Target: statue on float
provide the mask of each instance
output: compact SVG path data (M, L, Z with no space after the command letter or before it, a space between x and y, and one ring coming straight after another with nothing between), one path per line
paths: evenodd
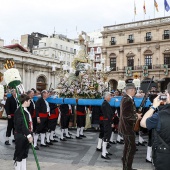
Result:
M102 92L106 89L106 85L105 84L93 69L90 64L89 59L86 48L85 44L85 40L82 35L81 33L79 36L79 41L80 49L74 59L72 63L72 67L70 72L69 73L67 72L61 80L57 88L61 89L60 90L60 97L79 98L101 98L102 94Z

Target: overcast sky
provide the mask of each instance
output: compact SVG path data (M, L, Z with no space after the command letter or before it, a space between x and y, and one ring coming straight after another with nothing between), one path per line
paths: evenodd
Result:
M74 38L77 37L77 32L81 32L81 30L86 32L90 32L101 29L104 26L119 24L126 22L130 22L134 21L134 0L1 0L0 7L0 38L5 40L5 45L10 44L11 39L16 39L20 40L20 36L24 34L30 34L33 32L38 32L49 35L53 33L55 28L56 33L60 33L66 35L70 38ZM135 0L137 14L135 18L136 21L143 20L144 18L144 14L143 10L144 0ZM145 19L154 18L154 0L145 0L146 12ZM156 0L158 4L159 8L159 12L155 12L155 17L164 17L164 0ZM165 12L165 16L170 16L170 10L169 13ZM170 6L170 0L167 0L169 4Z

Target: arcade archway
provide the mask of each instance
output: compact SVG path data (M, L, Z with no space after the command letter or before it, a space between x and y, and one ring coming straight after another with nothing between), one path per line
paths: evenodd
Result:
M111 80L110 79L108 83L109 87L109 91L116 90L117 88L118 82L116 80L112 79Z
M40 91L47 89L46 88L47 83L46 85L46 80L45 76L42 75L37 78L36 89Z

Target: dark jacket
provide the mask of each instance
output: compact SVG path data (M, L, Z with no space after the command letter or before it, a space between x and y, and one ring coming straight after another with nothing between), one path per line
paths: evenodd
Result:
M39 113L47 113L47 107L44 99L42 97L40 98L39 98L35 104L36 116L39 117Z
M14 114L17 108L17 103L16 99L12 96L8 98L7 99L5 105L5 110L8 116L9 115L14 116Z
M16 111L15 113L14 120L15 133L24 135L26 137L30 134L31 134L29 126L30 125L29 122L29 116L27 112L25 110L24 113L28 127L28 129L25 124L23 115L21 111L20 106Z
M155 167L159 170L165 170L169 169L170 165L170 104L168 104L161 108L162 109L158 112L160 124L160 132L159 130L156 134L156 129L154 135L153 153L153 160ZM160 137L157 136L159 135Z
M101 109L103 114L104 120L106 120L111 124L112 123L113 113L112 107L110 105L105 99L102 104Z
M133 99L132 99L126 94L125 94L122 99L120 106L120 111L119 128L119 132L124 135L130 135L128 136L135 135L134 128L135 123L137 118L136 111L135 103L134 103Z

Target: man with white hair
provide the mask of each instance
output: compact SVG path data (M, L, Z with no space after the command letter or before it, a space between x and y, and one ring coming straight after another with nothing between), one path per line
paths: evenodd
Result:
M103 115L104 132L104 134L102 148L102 153L101 158L106 159L110 160L109 159L111 158L107 155L112 155L112 154L108 152L106 148L107 148L107 145L110 139L112 130L112 123L113 111L109 103L109 102L111 99L111 93L109 92L105 92L104 95L104 100L102 104L101 108Z
M136 92L136 88L134 84L135 83L128 83L125 88L126 92L121 101L120 108L120 113L119 128L119 132L123 135L124 141L124 147L122 160L123 164L123 170L134 170L132 167L133 160L136 150L135 136L134 127L135 123L137 119L141 119L141 114L136 113L136 107L133 98L135 96Z

